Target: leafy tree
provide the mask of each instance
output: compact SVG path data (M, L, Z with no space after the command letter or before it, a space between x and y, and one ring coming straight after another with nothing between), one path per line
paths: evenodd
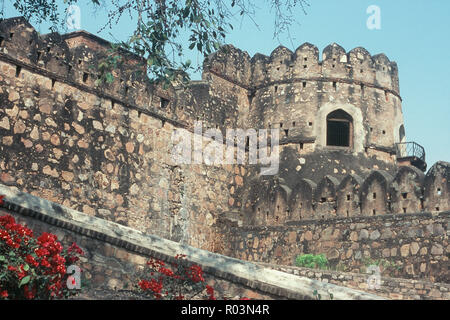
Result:
M188 79L187 72L199 67L194 67L189 60L184 62L183 55L184 43L182 36L188 35L188 49L196 50L205 56L218 49L225 39L227 33L233 28L232 21L237 18L254 20L257 5L265 4L271 7L274 18L274 37L278 37L281 33L288 32L291 25L296 21L297 8L306 14L307 0L166 0L89 0L96 11L106 11L108 16L108 23L101 27L100 31L106 28L111 28L127 15L136 21L136 27L127 41L119 42L117 46L113 47L109 57L99 69L104 80L111 81L111 73L107 71L117 66L117 48L124 48L145 58L150 79L169 82L175 79L178 75L182 74L184 79ZM69 5L77 4L80 0L64 0L63 4L57 0L13 0L13 7L32 23L50 22L52 31L56 31L64 24L66 16L61 16L60 11L67 15Z

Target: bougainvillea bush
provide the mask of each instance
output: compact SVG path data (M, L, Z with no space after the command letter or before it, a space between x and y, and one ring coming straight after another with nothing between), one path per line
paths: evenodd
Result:
M69 289L67 285L68 277L73 286L76 279L66 274L67 267L77 262L83 253L81 249L74 243L65 250L55 235L45 232L37 238L33 235L33 231L15 221L11 215L2 215L0 219L0 299L43 299L66 298L77 293L77 290ZM3 199L0 195L0 205Z
M198 265L193 264L188 265L185 260L186 256L180 254L175 257L175 262L167 264L161 260L151 259L147 262L146 266L143 272L144 276L138 283L139 290L145 294L149 299L164 300L180 300L203 299L216 300L214 294L214 290L211 286L207 285L203 275L203 269Z

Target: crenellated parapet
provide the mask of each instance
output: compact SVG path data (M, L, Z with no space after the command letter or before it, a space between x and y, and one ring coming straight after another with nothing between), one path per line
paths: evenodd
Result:
M145 60L125 50L120 50L121 61L118 67L113 69L113 82L99 81L101 74L97 66L110 54L111 44L107 41L85 31L79 31L62 35L58 33L39 35L33 27L22 17L0 20L0 59L11 65L8 76L19 78L23 79L22 69L44 76L47 88L52 89L60 83L68 84L87 92L93 93L114 103L118 103L133 108L181 126L187 126L190 122L182 120L187 118L184 111L176 110L176 95L173 87L165 88L161 85L152 83L146 75ZM189 119L195 118L189 114Z
M426 175L415 167L409 166L400 167L394 176L382 170L374 170L364 179L354 174L349 174L340 181L332 176L326 176L317 183L307 179L301 179L291 192L285 192L290 189L284 185L282 181L273 181L259 186L257 202L251 204L252 211L249 216L254 218L246 222L255 225L280 225L290 221L321 220L343 217L374 216L390 214L402 214L426 212L441 212L450 210L450 163L444 162L438 162L430 169Z
M342 47L335 43L324 48L321 61L319 57L319 48L309 43L304 43L293 52L284 46L279 46L268 56L257 53L251 59L247 53L227 44L217 52L209 56L204 67L206 73L211 72L228 80L250 89L256 89L279 83L288 83L298 81L325 81L351 83L383 89L399 96L398 73L397 64L389 60L384 54L372 55L364 48L359 47L347 52Z

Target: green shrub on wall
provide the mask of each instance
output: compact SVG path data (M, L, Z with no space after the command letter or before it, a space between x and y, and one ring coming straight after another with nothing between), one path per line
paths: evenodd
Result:
M299 267L313 268L326 269L328 268L328 261L325 256L324 254L315 255L311 254L302 254L304 255L299 255L297 256L295 261L295 265Z

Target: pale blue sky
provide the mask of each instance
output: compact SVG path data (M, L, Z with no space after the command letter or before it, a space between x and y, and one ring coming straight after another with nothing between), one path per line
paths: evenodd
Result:
M329 44L335 42L342 46L348 51L359 46L366 48L371 54L385 53L390 59L397 62L399 69L400 89L403 100L403 109L407 140L419 143L425 147L429 167L438 160L450 161L450 1L446 0L309 0L306 17L299 8L298 15L299 25L293 25L291 29L292 44L287 36L282 37L280 43L293 50L304 42L314 43L321 51ZM234 29L227 37L227 42L253 55L258 52L268 55L280 44L279 40L273 39L273 19L265 1L256 1L261 8L257 13L256 18L259 28L249 21L236 20ZM112 30L98 31L106 20L106 14L93 15L90 6L81 5L81 28L112 41L111 32L116 39L123 40L133 31L134 24L125 20ZM381 30L369 30L366 26L366 21L369 16L365 11L369 5L377 5L381 10ZM9 1L5 1L6 17L18 15ZM193 53L187 57L194 61L203 61ZM47 32L45 26L40 26L40 32ZM200 75L193 75L192 79L198 79Z

